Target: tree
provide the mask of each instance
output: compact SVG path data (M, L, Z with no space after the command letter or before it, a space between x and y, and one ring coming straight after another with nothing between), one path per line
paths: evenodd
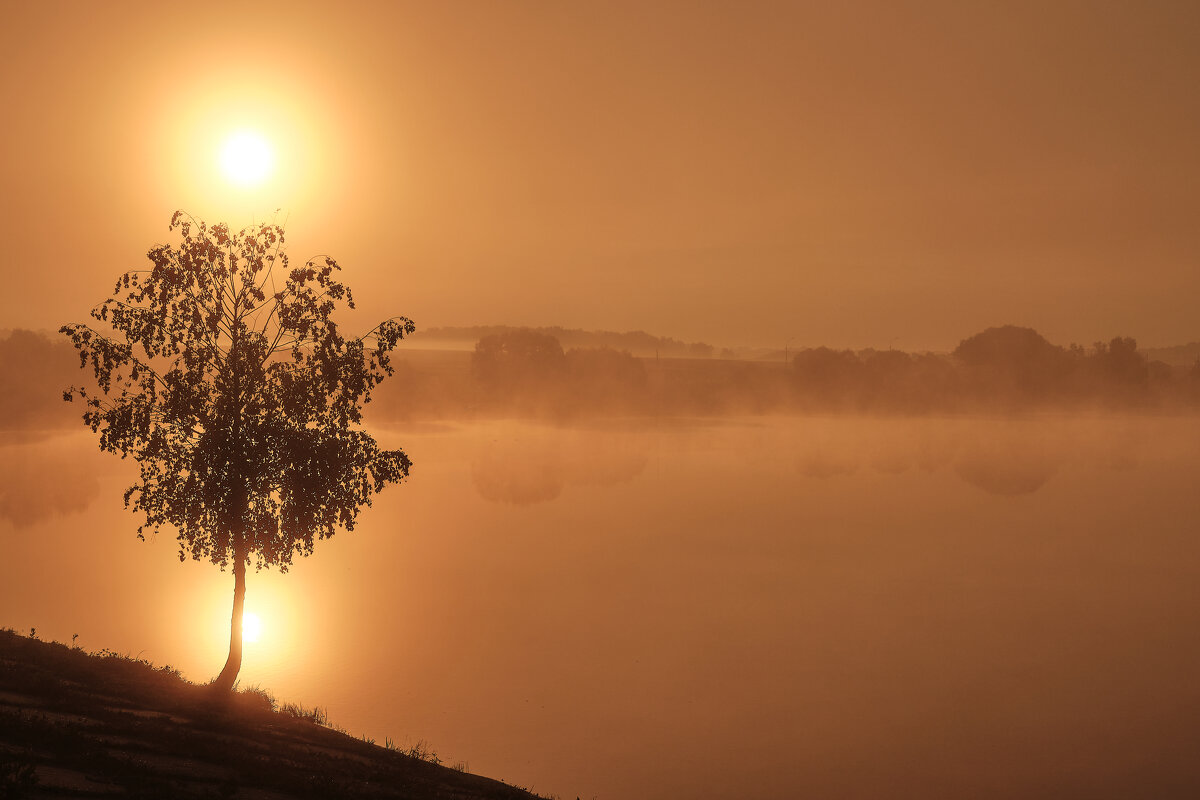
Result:
M527 328L517 328L482 337L476 344L471 361L471 373L477 384L487 392L489 401L504 406L522 407L527 412L554 409L561 388L565 362L564 352L558 339L551 335Z
M1014 370L1060 366L1064 355L1063 348L1053 345L1032 328L1005 325L989 328L962 341L953 352L954 356L967 365L993 367Z
M1107 343L1099 342L1095 343L1095 357L1101 373L1108 382L1119 387L1141 387L1148 383L1150 372L1146 358L1137 351L1137 342L1134 338L1117 336Z
M983 401L990 402L1027 402L1047 399L1064 394L1074 362L1070 352L1049 342L1032 328L1005 325L989 328L962 341L952 354L967 369L965 379Z
M518 328L482 337L476 344L472 357L472 369L474 376L483 382L496 385L527 380L541 380L551 376L557 377L563 368L564 351L558 339L551 335L527 328Z
M793 371L799 391L806 400L825 406L843 406L850 403L857 403L862 394L864 369L862 362L852 350L835 351L827 347L801 349L792 359Z
M344 338L332 317L339 303L354 308L351 290L334 278L341 267L327 256L290 269L281 226L265 224L232 233L224 223L212 226L176 211L169 228L181 236L179 246L158 245L149 250L150 269L128 271L118 279L112 296L93 309L90 315L116 332L110 337L83 323L61 327L79 353L81 369L90 363L97 383L93 389L71 387L63 399L84 401L83 421L99 436L100 449L137 460L140 478L124 492L125 505L144 516L138 537L171 525L177 534L180 556L232 567L234 586L229 657L214 686L231 690L241 665L246 566L288 568L296 555L311 555L315 541L354 527L358 513L385 485L406 479L412 463L402 450L383 451L361 427L361 409L378 383L393 372L389 354L415 326L403 316L383 321L362 338Z

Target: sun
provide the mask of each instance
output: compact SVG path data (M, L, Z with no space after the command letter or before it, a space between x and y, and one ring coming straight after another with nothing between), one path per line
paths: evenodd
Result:
M250 187L259 184L269 176L274 165L274 155L271 147L265 138L252 131L239 131L230 135L224 142L221 148L219 160L222 171L228 180L238 185Z
M250 613L245 613L243 617L242 630L242 637L244 642L257 642L262 632L262 626L260 618L256 614Z

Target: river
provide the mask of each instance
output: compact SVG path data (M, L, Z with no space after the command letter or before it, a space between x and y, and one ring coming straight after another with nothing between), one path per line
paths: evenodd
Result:
M262 622L261 638L248 644L242 683L264 685L280 699L320 705L347 731L406 747L423 741L449 763L562 798L925 797L1183 796L1200 790L1200 522L1200 419L1036 416L1022 419L775 418L597 423L570 427L508 421L390 426L374 431L384 445L404 447L415 462L411 480L381 494L355 530L322 542L287 574L250 573L247 606ZM208 680L223 664L232 578L209 564L181 561L170 534L139 543L135 519L120 502L134 465L98 452L91 433L8 435L0 441L0 626L173 665L192 680Z

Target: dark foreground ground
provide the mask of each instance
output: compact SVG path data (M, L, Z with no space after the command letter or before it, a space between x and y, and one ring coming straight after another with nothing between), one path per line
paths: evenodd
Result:
M321 715L296 709L274 710L274 702L263 692L244 692L218 699L208 688L185 682L173 671L112 654L98 655L0 630L0 799L106 797L289 800L293 798L421 798L523 800L536 797L522 790L363 741L316 723Z

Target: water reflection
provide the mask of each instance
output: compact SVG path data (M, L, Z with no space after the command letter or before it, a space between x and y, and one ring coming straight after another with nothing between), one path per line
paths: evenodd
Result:
M6 436L0 443L0 520L8 520L18 531L55 517L82 513L96 498L99 488L96 460L92 453L81 452L78 437L23 434Z
M252 575L248 599L268 630L249 654L243 679L268 685L280 698L327 706L333 720L357 734L431 742L447 761L469 760L472 770L564 797L670 798L1200 796L1200 773L1192 764L1200 744L1196 576L1200 421L1184 419L909 420L812 418L579 430L512 423L388 428L380 442L405 446L417 464L407 485L381 495L353 533L340 533L285 575ZM146 545L133 539L136 521L119 503L131 464L97 454L91 437L19 444L22 468L4 460L10 508L28 497L28 510L0 516L0 625L138 654L206 680L220 667L231 580L207 564L179 563L168 535ZM95 500L80 515L34 512L50 504L23 471L74 486Z
M796 469L804 476L809 478L826 479L838 476L847 476L852 475L858 471L859 465L852 457L842 453L820 450L803 454L797 458Z
M882 475L900 476L913 469L935 472L947 469L971 486L997 496L1012 497L1034 493L1043 487L1070 458L1078 465L1090 461L1115 469L1130 469L1136 464L1139 445L1122 432L1120 424L1108 431L1103 424L1089 431L1074 430L1073 436L1065 436L1052 425L1037 421L951 421L931 422L920 420L907 423L875 423L877 429L866 436L861 428L849 426L815 429L809 437L799 434L795 470L804 477L822 480L853 475L865 468Z
M1006 496L1016 496L1037 492L1058 471L1060 459L1047 453L1043 447L1032 443L1021 446L1011 443L1000 446L974 445L966 450L955 464L955 473L969 484L993 495Z
M649 461L644 437L587 431L529 429L516 436L510 430L483 445L471 461L471 480L479 496L490 502L523 506L555 500L567 486L592 486L609 487L632 480L642 473Z

